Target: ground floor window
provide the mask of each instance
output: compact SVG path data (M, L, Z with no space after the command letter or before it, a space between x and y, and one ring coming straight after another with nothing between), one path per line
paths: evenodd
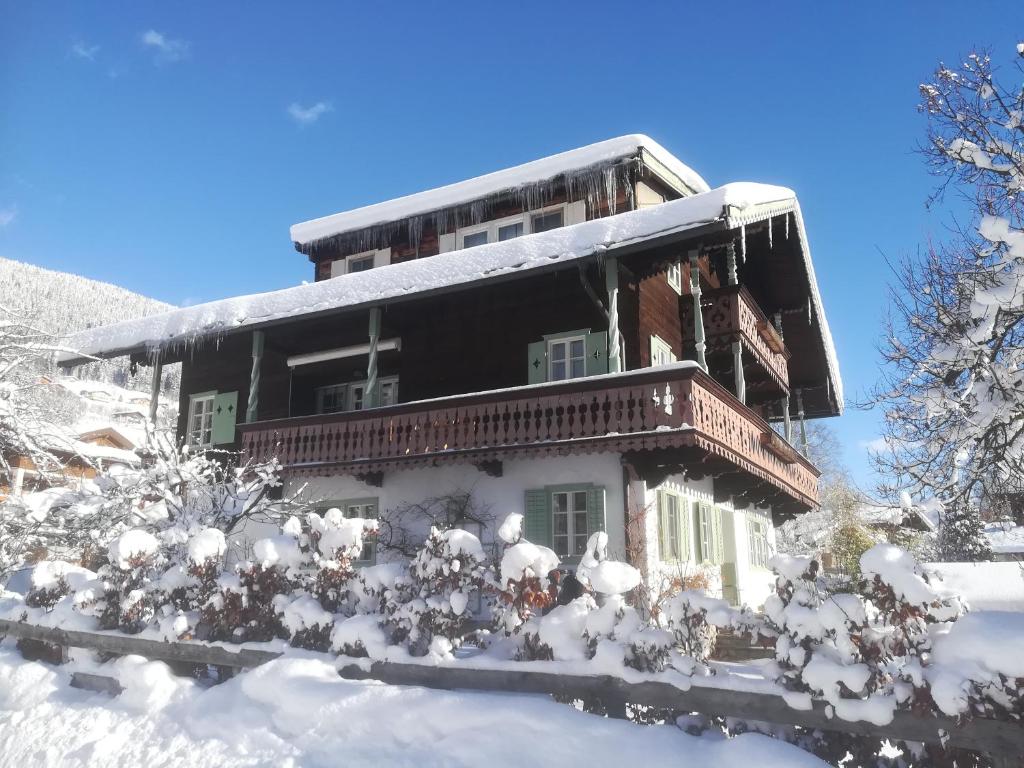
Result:
M715 564L719 564L725 561L721 509L704 502L695 502L695 537L698 549L697 556L697 561Z
M198 447L208 447L212 445L212 437L214 410L214 405L216 393L207 393L192 395L190 401L188 424L188 441L190 445Z
M584 490L570 492L566 491L552 493L552 500L554 540L554 551L561 557L579 557L585 552L590 533L588 522L588 493Z
M682 512L684 508L684 500L674 493L664 491L658 493L659 529L659 549L660 559L664 562L675 562L687 559L689 555L687 523Z
M321 505L318 511L322 516L327 510L334 508L339 509L345 518L377 519L379 513L378 498L373 498L354 499L333 501ZM373 538L365 540L363 549L354 563L359 566L371 565L376 562L376 542Z
M768 540L768 526L766 521L748 516L747 523L749 558L752 565L766 568L771 555Z

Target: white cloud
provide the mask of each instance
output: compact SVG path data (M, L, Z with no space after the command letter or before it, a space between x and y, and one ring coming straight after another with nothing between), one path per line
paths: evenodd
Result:
M314 123L324 114L333 110L333 108L330 103L321 101L309 107L303 107L297 103L293 103L288 106L287 112L295 121L301 125L306 125Z
M861 445L869 454L876 454L888 452L890 449L890 445L886 437L879 437L869 441L862 441Z
M81 41L74 43L71 48L71 54L76 57L90 61L94 61L97 53L100 49L99 45L91 46Z
M1 208L0 209L0 229L4 228L11 224L19 214L16 206L11 205Z
M190 45L187 41L172 39L157 31L150 29L143 33L141 37L142 45L155 50L155 62L175 62L188 57Z

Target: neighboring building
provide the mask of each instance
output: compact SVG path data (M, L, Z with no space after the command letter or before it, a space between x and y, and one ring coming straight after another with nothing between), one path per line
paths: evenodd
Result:
M23 493L39 491L56 486L73 486L95 477L97 473L117 467L138 467L142 462L135 450L139 445L123 431L113 427L106 427L66 437L56 431L43 439L43 447L62 465L59 471L40 471L30 456L12 454L6 457L11 468L12 479L10 487L0 483L0 500L9 496L19 496Z
M1013 521L1003 520L985 524L984 532L993 553L993 561L1012 562L1024 561L1024 526L1016 525ZM1018 575L1024 576L1024 573Z
M746 183L710 189L698 175L646 136L625 136L430 191L295 225L290 232L297 249L312 261L314 283L206 304L80 333L71 342L84 356L130 356L140 364L183 363L178 434L196 445L240 449L249 457L279 457L290 485L360 516L468 488L497 515L525 511L527 538L550 546L572 564L591 533L606 529L613 554L633 560L652 580L703 564L719 572L728 598L758 605L771 587L766 561L774 546L774 523L817 507L817 471L791 444L802 419L837 415L842 409L841 382L796 196L785 188ZM65 354L62 365L73 366L86 358Z

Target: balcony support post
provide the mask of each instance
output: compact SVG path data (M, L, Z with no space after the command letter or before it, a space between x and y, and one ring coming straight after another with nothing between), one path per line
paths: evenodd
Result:
M691 293L693 301L694 327L694 334L697 362L706 373L707 367L705 352L705 336L701 304L701 291L699 279L698 251L693 249L689 253L690 281Z
M162 362L159 352L154 353L152 365L152 376L149 409L149 419L154 428L156 424L162 380Z
M381 330L381 309L377 307L371 307L369 315L369 344L366 391L364 393L364 407L376 407L378 399L377 394L378 372L378 347Z
M800 432L802 451L806 458L808 454L808 445L805 421L805 413L802 395L802 389L798 388L795 391Z
M742 357L742 342L738 340L731 343L732 347L736 396L742 403L746 404L745 395L745 381Z
M257 421L258 416L259 394L261 374L261 366L265 342L264 331L254 329L252 337L252 365L246 413L246 423L252 423Z
M616 257L608 257L605 261L605 276L608 304L608 369L610 373L618 373L624 369L623 361L624 353L619 327L618 312L618 294L619 290L618 277L618 261Z
M787 442L792 443L792 425L790 415L790 398L787 393L781 400L783 414L784 432L784 436Z

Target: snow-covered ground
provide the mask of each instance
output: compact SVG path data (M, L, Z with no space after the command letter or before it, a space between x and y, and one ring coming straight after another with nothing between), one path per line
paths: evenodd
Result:
M10 641L0 642L0 767L41 766L305 766L531 766L625 766L642 759L645 766L797 767L826 765L807 752L761 735L747 734L728 741L720 736L693 737L673 726L641 726L586 714L539 696L490 693L450 692L341 680L329 660L294 655L272 662L210 689L171 674L164 664L130 656L105 665L104 673L116 676L127 689L118 698L76 690L68 685L71 670L93 666L81 660L59 668L23 660Z

